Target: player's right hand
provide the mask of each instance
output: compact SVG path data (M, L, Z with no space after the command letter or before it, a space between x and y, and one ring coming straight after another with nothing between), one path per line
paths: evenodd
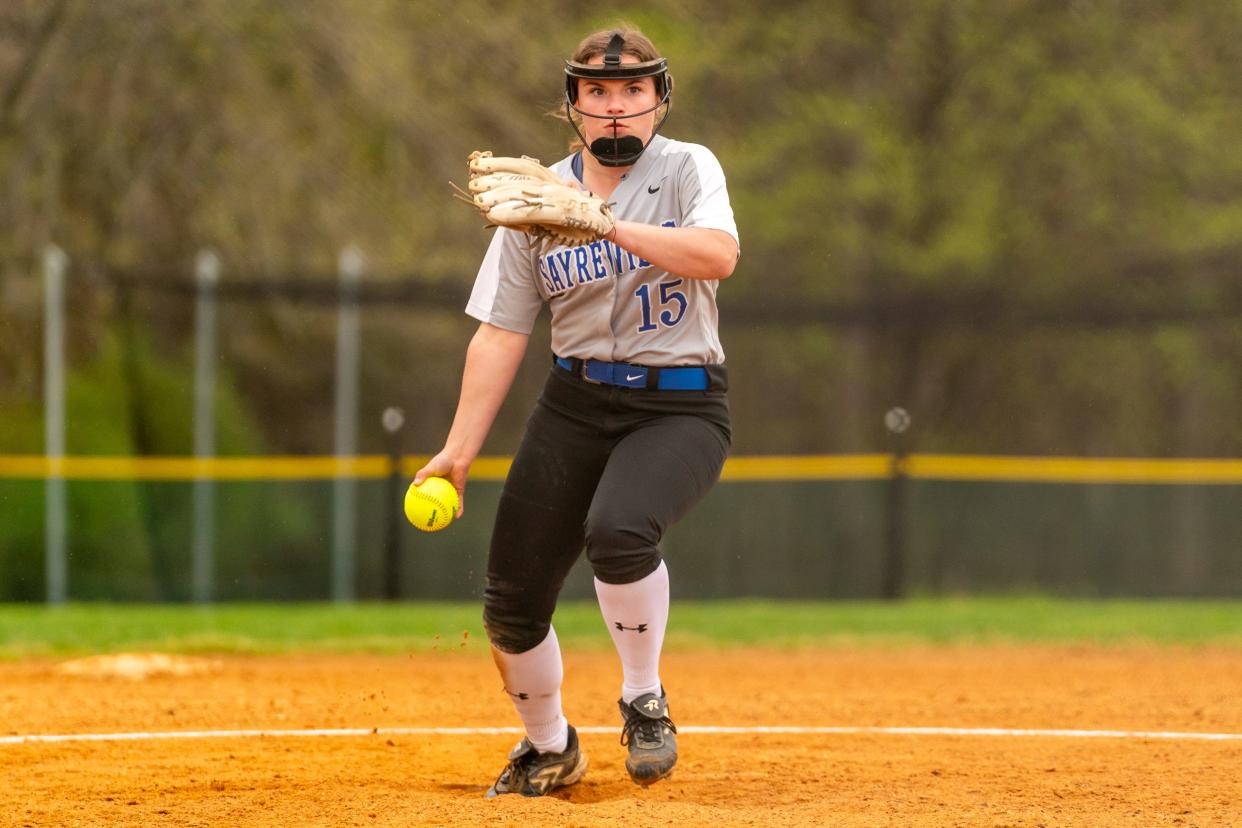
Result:
M464 493L467 478L470 465L469 461L456 460L444 450L436 455L421 469L416 473L413 482L417 486L429 477L441 477L447 479L457 491L459 504L456 514L457 519L463 515L465 502Z

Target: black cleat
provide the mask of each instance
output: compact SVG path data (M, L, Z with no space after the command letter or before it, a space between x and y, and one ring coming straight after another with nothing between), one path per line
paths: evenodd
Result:
M486 798L490 799L502 794L517 793L527 797L543 796L556 788L572 785L580 780L586 771L588 763L585 754L581 751L576 730L570 725L566 750L560 753L539 753L527 738L523 738L509 755L507 765L491 788L486 792Z
M672 772L677 760L676 727L668 716L667 695L661 690L660 696L645 694L628 704L620 700L619 705L624 721L620 744L628 746L626 768L635 783L646 786L668 777Z

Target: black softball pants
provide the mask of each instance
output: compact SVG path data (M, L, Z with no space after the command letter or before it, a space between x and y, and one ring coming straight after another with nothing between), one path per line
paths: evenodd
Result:
M484 596L484 621L491 643L503 652L522 653L546 639L558 595L571 568L584 548L596 577L609 584L635 583L653 572L661 562L658 545L666 529L702 499L718 479L731 440L727 396L724 391L667 391L631 389L595 384L554 366L532 415L501 494L490 549Z

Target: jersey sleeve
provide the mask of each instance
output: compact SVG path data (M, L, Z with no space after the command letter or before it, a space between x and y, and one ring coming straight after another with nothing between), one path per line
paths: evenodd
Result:
M528 334L532 331L543 301L535 284L526 234L500 227L495 232L478 273L466 309L468 316L513 332Z
M695 145L681 169L681 191L683 216L682 227L702 227L721 230L730 234L741 245L727 190L723 169L714 154L705 147Z

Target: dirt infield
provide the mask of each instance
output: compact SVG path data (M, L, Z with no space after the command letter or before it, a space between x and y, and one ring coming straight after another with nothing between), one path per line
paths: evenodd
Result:
M542 800L482 799L515 735L391 735L212 737L127 741L0 744L0 824L24 826L116 825L363 825L643 826L648 825L771 826L1219 826L1242 825L1242 741L1141 737L889 734L682 734L682 760L673 779L645 790L628 783L616 733L583 735L592 767L581 784ZM663 672L675 720L681 725L923 727L1242 733L1242 649L1046 646L1041 647L953 647L667 653ZM0 664L0 732L10 735L242 730L515 726L516 721L483 648L473 644L463 650L392 657L215 657L120 678L81 663L72 674L56 661ZM571 723L615 727L619 670L610 652L569 652L564 696Z

